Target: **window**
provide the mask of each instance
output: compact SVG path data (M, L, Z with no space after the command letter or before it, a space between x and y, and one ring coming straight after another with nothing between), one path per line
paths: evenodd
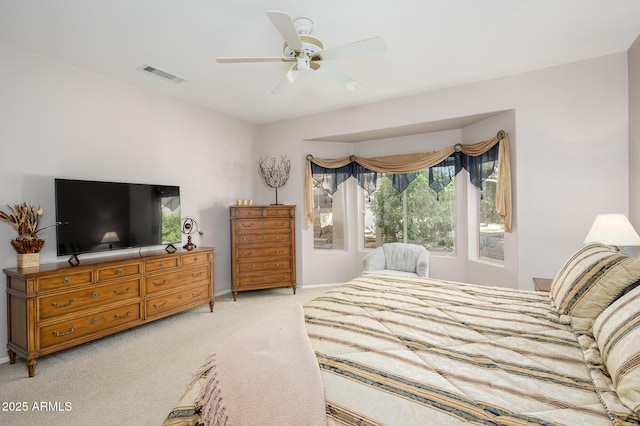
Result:
M479 216L479 258L484 259L498 261L504 261L504 225L501 221L495 206L497 179L497 166L495 172L487 178L483 184L483 189L479 192L479 210L478 208Z
M332 196L326 188L330 187L332 176L321 174L314 174L313 190L314 208L314 248L323 250L334 249L343 249L346 247L345 240L345 211L346 193L345 185L339 185L335 193Z
M429 185L428 170L419 171L417 176L402 193L393 188L391 178L386 175L378 179L375 191L370 195L364 191L364 248L374 248L388 242L402 242L422 245L434 253L451 253L455 251L455 231L456 215L455 178L437 194Z

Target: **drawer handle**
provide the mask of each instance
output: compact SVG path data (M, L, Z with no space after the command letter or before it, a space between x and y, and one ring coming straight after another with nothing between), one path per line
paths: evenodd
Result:
M242 254L244 256L250 256L254 254L254 251L252 250L250 251L243 251ZM265 251L266 253L266 250Z
M122 268L118 268L116 272L117 275L121 275L123 272Z
M63 279L63 283L66 284L68 284L70 282L70 278L67 276L66 275Z
M160 262L159 265L159 267L164 267L164 262Z
M54 336L59 337L67 335L73 333L75 330L75 326L71 326L71 327L68 331L64 332L59 332L54 330L52 333Z
M196 262L198 261L198 257L196 256L194 256L193 261Z
M283 236L276 236L275 239L279 241L280 240L284 238Z
M252 223L242 223L242 226L246 228L252 228L254 224Z
M285 223L276 223L275 226L277 227L281 227L285 226Z
M94 317L92 320L92 324L94 324L94 325L98 323L99 322L99 318L98 317Z
M242 268L243 270L248 271L253 270L253 265L243 265Z
M283 249L279 249L275 251L277 252L275 253L280 254L282 254L286 251Z
M192 297L194 297L195 298L203 295L203 290L202 290L198 293L192 293Z
M178 300L182 300L183 299L183 295L181 294L178 295Z
M242 240L244 242L251 242L255 239L252 237L243 237Z
M73 298L71 299L70 299L68 303L62 305L58 305L56 302L52 303L53 308L57 309L62 308L68 307L72 305L75 301L75 299Z
M114 317L117 319L124 319L128 318L131 314L132 312L130 309L126 314L122 315L114 314Z
M117 295L123 295L129 293L129 292L131 288L132 287L128 287L127 289L123 291L119 291L118 289L114 289L114 293Z
M166 300L161 304L156 304L152 305L157 309L160 309L166 306L167 306L168 302L168 300Z
M152 284L155 286L159 286L163 285L167 283L167 281L165 278L163 281L158 283L158 282L153 281Z
M287 264L285 263L276 263L276 267L283 268L281 267L286 267Z
M100 294L96 291L97 292L93 292L92 295L93 298L97 298L99 295Z
M191 276L194 278L202 276L203 272L201 271L198 273L191 273Z

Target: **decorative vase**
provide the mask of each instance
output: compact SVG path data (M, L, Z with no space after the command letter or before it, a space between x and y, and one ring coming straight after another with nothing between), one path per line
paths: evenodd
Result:
M22 254L28 254L39 253L43 246L45 241L39 238L23 238L11 240L11 243L17 253Z
M17 256L17 268L26 268L35 267L39 266L39 253L26 253L22 254L18 253Z

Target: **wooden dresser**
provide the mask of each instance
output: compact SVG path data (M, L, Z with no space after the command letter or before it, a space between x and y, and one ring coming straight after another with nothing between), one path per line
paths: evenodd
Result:
M231 233L232 277L232 289L234 301L238 292L250 290L284 287L292 287L294 295L296 290L295 212L296 206L288 205L253 206L230 206Z
M207 303L213 312L214 297L213 248L199 248L192 251L179 250L171 254L163 250L138 254L84 260L75 267L68 263L44 264L38 267L21 269L13 268L3 269L7 277L8 353L13 365L17 354L27 359L28 375L34 377L36 362L39 357L118 332Z

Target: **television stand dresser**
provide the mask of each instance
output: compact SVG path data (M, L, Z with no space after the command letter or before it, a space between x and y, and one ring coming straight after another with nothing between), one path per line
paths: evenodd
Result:
M232 290L234 302L239 292L252 290L282 287L291 287L296 293L295 205L259 205L244 206L230 206L232 273Z
M213 248L198 248L191 251L179 250L172 253L163 250L84 260L77 267L67 263L44 264L31 268L4 268L7 279L8 353L11 365L15 363L17 354L26 359L29 377L34 377L37 358L140 325L208 303L213 312L214 298Z

